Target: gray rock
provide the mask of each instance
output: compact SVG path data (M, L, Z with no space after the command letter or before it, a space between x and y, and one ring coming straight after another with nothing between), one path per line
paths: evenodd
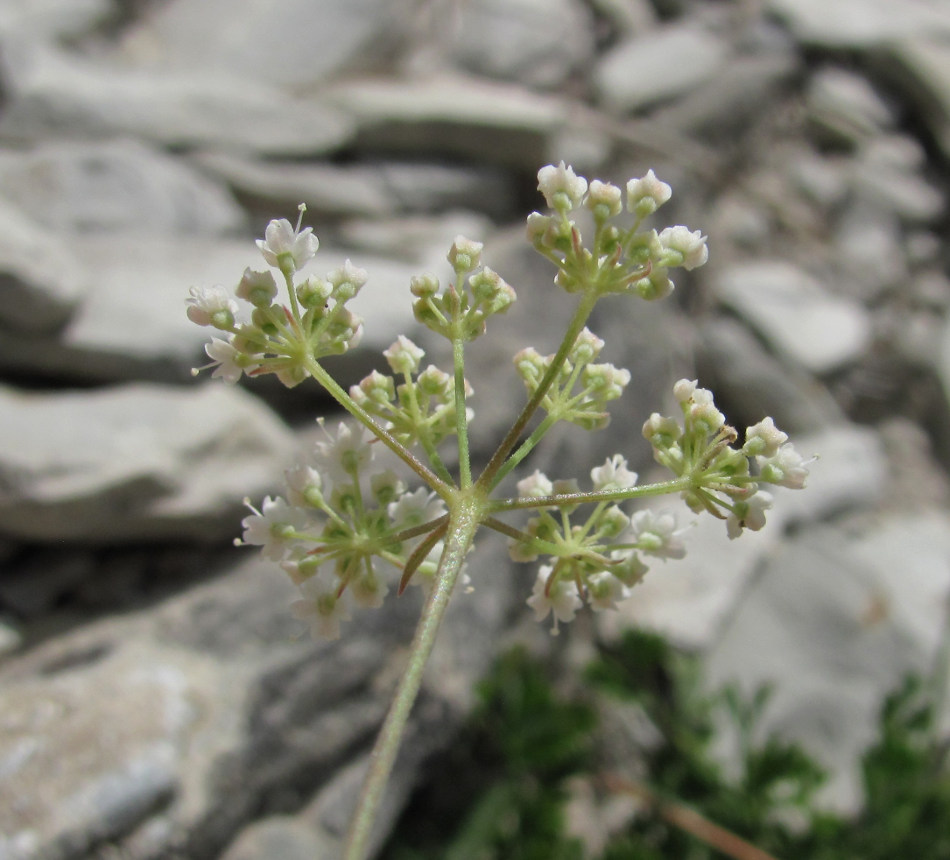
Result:
M950 590L950 530L944 513L924 515L895 515L869 524L861 533L846 535L829 528L812 528L776 554L737 610L708 659L709 682L713 689L734 681L747 693L766 683L774 687L760 730L800 742L830 770L831 778L820 794L823 804L852 813L861 805L859 755L876 736L878 711L885 695L896 688L907 671L928 672L945 628L945 609Z
M590 61L595 51L591 16L585 5L574 0L477 0L462 5L459 11L451 57L460 66L476 74L518 82L531 87L552 88L564 82L574 71L583 69Z
M729 421L735 425L750 426L764 415L770 415L777 425L790 434L811 433L843 420L843 413L829 392L802 369L788 366L770 353L756 336L738 321L727 317L716 317L700 322L697 349L697 370L704 384L715 392L720 407L726 410Z
M484 168L403 162L385 162L339 166L326 163L266 162L219 152L208 152L194 157L198 164L227 182L241 198L253 202L255 209L274 212L289 210L301 202L307 203L310 218L385 217L397 212L444 212L449 209L464 208L487 212L497 217L506 217L514 207L510 176L501 171Z
M716 273L713 286L719 300L733 309L753 326L779 355L812 373L827 373L857 359L868 345L871 332L869 315L862 306L844 297L832 295L817 281L802 270L786 262L764 260L733 265Z
M0 140L22 144L45 138L109 138L126 134L171 147L208 147L286 157L316 154L334 150L350 138L353 127L345 115L313 97L302 101L254 80L217 74L170 70L158 75L134 65L113 60L81 58L35 45L8 46L0 57L1 73L8 82L8 100L0 120Z
M109 0L32 0L32 2L6 2L0 9L0 38L5 42L39 39L73 39L87 35L90 31L106 22L115 13L114 4Z
M727 47L721 39L707 31L686 23L670 25L625 41L605 54L596 68L594 82L599 100L614 110L627 112L651 106L694 89L720 70L728 57Z
M0 196L12 202L36 221L52 231L132 231L198 235L235 231L243 226L244 216L231 196L206 176L188 168L186 163L128 138L91 143L60 141L43 143L26 151L6 150L0 153Z
M903 135L877 136L867 144L852 167L852 184L858 199L894 215L904 223L919 225L931 223L938 219L945 207L945 198L934 182L926 180L920 172L927 160L918 142Z
M850 169L851 163L848 159L819 154L809 150L802 152L791 160L788 166L789 177L797 190L823 209L835 209L846 199L852 174Z
M350 114L358 125L355 147L369 152L418 156L427 153L534 171L552 159L548 144L551 135L571 121L571 104L559 98L534 94L516 86L445 73L437 76L429 75L403 81L389 79L367 80L345 80L322 89L321 94L329 103Z
M30 338L55 332L65 324L82 295L85 285L78 270L77 262L61 242L54 241L46 230L17 208L0 200L0 352L7 337L4 328L20 332Z
M650 120L702 138L706 143L712 140L729 139L760 123L763 112L773 109L791 79L799 72L800 58L792 49L778 49L745 55L740 53L718 66L670 105L658 108L651 116Z
M215 541L233 532L238 500L249 491L261 492L272 487L295 448L292 434L258 401L238 388L213 384L186 389L139 385L93 391L45 394L0 390L6 420L2 428L0 532L30 540L126 543L135 540L173 537Z
M81 304L65 328L52 337L39 338L11 332L0 341L0 367L76 381L187 380L190 368L207 362L202 346L210 341L213 332L190 323L184 312L189 287L222 283L236 285L246 267L263 268L263 261L251 239L237 240L128 234L87 235L74 237L67 243L88 286ZM368 269L371 279L350 306L369 320L363 343L366 349L385 349L399 333L408 333L413 325L408 283L419 267L353 253L354 263ZM322 247L310 268L321 273L341 266L346 255Z
M305 0L292 0L278 4L233 3L229 0L176 0L151 8L146 18L128 32L121 47L126 54L145 58L155 73L187 69L200 74L225 72L233 76L286 88L301 88L343 71L375 70L403 49L416 4L413 0L386 2L375 0L324 0L319 5Z
M355 618L341 641L316 643L300 638L286 608L294 589L275 565L253 561L219 580L195 589L151 611L106 620L50 642L4 665L0 690L4 727L0 742L0 828L11 844L33 844L29 857L83 858L104 838L130 859L218 856L249 816L297 809L321 784L335 787L305 819L349 819L359 773L342 769L365 750L382 716L419 603L409 597L387 604L384 617L368 611ZM497 549L471 569L476 585L474 594L459 594L450 608L397 771L390 815L395 815L416 778L421 759L451 738L472 701L472 684L487 668L510 606L512 584ZM333 773L354 773L344 794ZM107 805L99 809L88 800L96 798Z
M805 490L798 491L770 488L776 499L764 530L744 533L738 540L729 540L724 523L710 516L693 517L676 498L654 501L650 506L677 512L681 524L691 523L685 536L687 555L683 561L654 562L647 576L615 613L605 612L597 615L599 634L612 639L631 626L647 627L669 637L677 646L703 652L713 646L743 595L754 585L764 563L783 546L783 532L791 523L817 523L844 510L861 509L876 502L884 491L887 472L881 445L874 433L848 424L813 435L792 437L797 449L806 457L817 454Z
M892 0L835 0L834 4L821 0L768 0L766 8L786 23L797 39L809 46L843 49L865 49L881 45L906 37L918 37L950 32L950 12L940 0L903 0L898 13Z
M833 144L855 147L867 141L884 130L893 126L895 118L892 108L885 102L865 76L836 67L829 67L812 74L809 83L807 95L807 107L810 119Z
M873 205L857 197L839 219L834 229L833 238L836 259L839 265L838 289L870 305L883 294L898 287L908 279L908 270L903 252L901 227L897 214L891 209Z

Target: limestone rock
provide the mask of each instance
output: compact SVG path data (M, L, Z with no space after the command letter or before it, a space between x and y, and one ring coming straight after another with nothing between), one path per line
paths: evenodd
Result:
M232 232L244 226L244 215L225 189L179 160L130 138L91 142L66 141L45 142L27 151L0 151L0 196L16 205L39 224L52 231L133 231L196 235Z
M596 90L601 101L615 110L624 112L650 106L689 91L717 72L724 63L728 53L726 46L716 35L690 24L675 24L641 35L620 44L602 57L595 75Z
M832 295L805 272L785 262L764 260L735 265L719 272L713 287L720 300L734 309L756 329L776 352L812 373L827 373L855 360L867 346L871 333L869 316L862 306L843 297Z
M234 532L240 498L249 492L256 496L276 485L294 450L293 435L258 401L240 389L217 384L190 388L169 388L141 384L95 391L42 394L0 389L5 419L0 432L0 481L0 532L30 540L126 543L136 540L166 538L216 540Z

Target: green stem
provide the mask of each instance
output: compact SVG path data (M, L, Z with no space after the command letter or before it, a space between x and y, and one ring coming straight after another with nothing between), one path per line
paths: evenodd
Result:
M464 488L470 487L472 483L471 468L465 399L464 364L464 340L459 336L455 336L453 340L454 388L455 410L459 459L459 487Z
M477 485L486 491L494 488L500 480L499 472L553 383L576 340L587 321L599 297L595 290L591 289L584 292L571 320L566 333L550 366L537 388L502 441L478 480Z
M688 476L667 481L647 484L625 489L596 492L559 494L550 496L505 499L488 502L488 509L492 514L513 510L552 507L564 507L581 504L604 502L619 502L637 498L643 498L681 492L695 487L695 479Z
M373 750L370 767L365 779L347 839L343 860L365 860L372 827L402 739L411 709L420 688L425 667L434 645L438 630L466 555L480 522L484 504L476 494L460 494L453 503L445 546L433 588L427 599L410 648L409 663L400 681Z
M306 362L306 368L318 383L345 409L365 426L402 460L439 495L445 498L452 492L452 486L439 477L382 427L360 406L349 395L315 359L309 357Z

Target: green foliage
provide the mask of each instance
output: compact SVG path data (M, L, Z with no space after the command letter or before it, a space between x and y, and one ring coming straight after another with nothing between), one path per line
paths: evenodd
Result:
M594 710L586 703L557 696L542 667L518 649L502 657L479 690L480 704L468 729L450 757L438 768L443 777L427 789L408 810L399 833L382 857L387 860L582 860L581 845L564 837L563 807L566 796L562 783L567 776L592 766Z
M582 685L572 697L557 694L544 670L519 650L504 657L480 689L481 704L469 729L440 771L447 776L418 796L383 859L392 860L582 860L587 855L564 828L565 778L579 774L601 777L617 764L599 755L595 702L618 698L639 705L659 733L660 741L641 751L652 802L608 842L598 860L718 860L731 856L671 822L663 810L686 808L768 854L784 860L891 860L901 857L930 860L950 859L950 775L946 766L947 748L936 736L935 684L911 676L886 700L881 713L879 738L862 759L866 807L851 821L816 809L813 797L823 778L822 770L801 747L760 735L761 718L770 698L767 688L745 698L733 688L711 695L702 691L697 661L679 653L660 637L633 631L599 655L584 674ZM710 750L717 730L725 722L737 733L739 752L727 775Z

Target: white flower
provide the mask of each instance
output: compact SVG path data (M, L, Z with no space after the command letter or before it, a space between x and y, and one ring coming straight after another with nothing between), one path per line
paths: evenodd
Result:
M545 474L536 469L532 474L517 483L518 497L523 499L543 497L553 495L554 491L553 483L547 477Z
M267 271L262 272L254 270L249 267L244 272L240 282L235 292L238 297L258 307L268 307L276 296L278 292L277 284L271 272Z
M351 593L354 603L363 608L378 608L382 606L385 597L388 593L389 589L385 582L381 581L371 565L365 567L360 575L354 578L348 583L347 592Z
M344 422L340 422L335 436L326 430L327 441L319 441L314 445L317 464L333 482L352 486L354 479L354 473L358 473L372 460L373 452L370 442L374 438L368 430L360 425L354 428Z
M606 571L602 571L589 577L587 581L588 595L588 602L593 610L600 611L617 608L617 602L628 596L627 591L622 582L611 573Z
M621 454L616 454L612 457L607 459L604 464L591 470L591 477L595 491L621 490L635 486L638 478L638 474L627 469L627 461Z
M410 374L417 373L422 359L426 353L406 336L400 335L395 343L382 352L394 373Z
M248 499L244 501L253 513L241 521L244 531L242 539L243 544L260 546L264 556L273 561L280 561L285 557L298 539L297 533L305 530L309 523L306 513L289 505L279 496L274 499L268 496L263 501L260 512L251 505Z
M763 528L766 522L765 512L773 506L773 496L765 491L759 490L746 501L739 501L735 503L733 512L727 519L727 533L730 539L734 539L740 536L744 528L757 531Z
M338 639L340 635L340 622L350 620L348 590L338 596L338 585L332 582L326 582L319 576L313 576L298 586L302 598L293 602L291 606L292 613L297 619L305 621L309 624L312 638Z
M444 515L446 510L443 500L434 493L429 492L424 488L420 488L411 493L405 493L397 500L389 504L387 510L392 523L393 530L397 532L433 521Z
M544 564L540 569L534 586L532 595L526 602L534 611L536 620L540 622L550 614L554 616L552 634L556 635L558 631L558 622L570 622L575 616L576 612L582 605L576 584L572 579L563 580L557 579L549 585L548 580L553 568Z
M324 482L320 473L310 465L300 464L285 471L285 476L289 500L292 505L300 507L307 506L317 506L313 503L322 500L324 493Z
M617 216L622 210L622 192L619 187L595 179L590 183L586 206L592 210L599 206L605 206L609 216Z
M642 218L650 214L670 199L672 190L670 186L656 177L651 168L643 177L629 180L626 187L627 195L627 206L629 211Z
M680 265L688 271L703 265L708 259L708 249L706 243L706 237L702 235L701 231L690 231L688 227L678 225L663 229L659 234L659 240L669 255L670 252L677 257L677 261L670 264L675 265Z
M266 262L270 265L282 270L286 268L290 271L298 270L315 255L319 245L318 238L313 234L311 226L300 230L300 221L295 229L287 219L271 220L265 230L265 238L256 242Z
M557 208L556 195L563 194L569 199L572 208L580 203L587 191L588 184L585 178L576 175L572 167L566 165L562 160L558 166L549 165L541 168L538 173L538 188L544 196L550 208Z
M674 385L673 390L674 396L679 403L686 403L691 399L698 386L698 380L679 379Z
M483 248L483 243L457 235L447 255L448 262L458 271L470 271L478 266Z
M787 442L789 436L776 427L771 417L767 417L754 425L747 428L742 452L749 456L774 457L782 445Z
M234 319L239 310L238 305L223 286L217 285L210 287L193 287L189 290L191 297L186 300L187 308L186 312L189 319L198 325L206 326L215 324L217 316L223 324L217 327L227 328L233 325Z
M804 459L791 443L784 443L773 457L760 456L756 458L760 471L760 476L764 481L793 489L803 489L809 472L808 466L815 458Z
M246 356L239 351L228 341L213 337L210 343L206 344L205 349L206 354L212 359L214 368L211 376L222 378L226 383L233 384L238 382L245 370L256 365L245 364Z
M686 529L676 530L676 515L669 513L655 514L651 509L644 509L636 512L631 518L632 541L640 551L658 558L680 559L686 556L686 548L681 537Z

